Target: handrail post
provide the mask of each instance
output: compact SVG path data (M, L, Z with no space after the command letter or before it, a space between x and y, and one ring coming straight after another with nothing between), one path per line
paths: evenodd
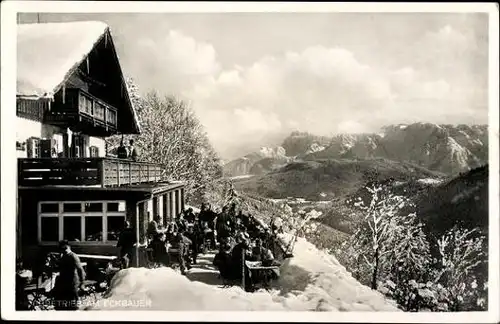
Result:
M101 159L98 164L99 168L100 166L101 187L104 188L105 186L105 172L104 168L105 164L105 160L103 159Z
M142 171L142 168L140 164L137 164L138 168L139 173L138 171L139 178L138 181L140 183L142 183L142 179L141 175Z
M129 177L129 185L132 184L132 175L131 177L132 171L132 166L130 162L128 163Z
M120 186L120 162L118 161L116 162L117 168L117 185Z

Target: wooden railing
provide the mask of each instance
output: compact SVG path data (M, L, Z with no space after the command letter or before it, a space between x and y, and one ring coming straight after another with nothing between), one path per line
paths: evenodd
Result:
M52 108L45 113L44 122L56 125L61 125L65 126L69 123L72 123L84 121L91 125L113 130L117 128L118 122L118 115L117 108L110 105L98 98L78 88L68 88L65 92L65 97L62 103L62 98L54 104ZM24 111L31 107L23 107L27 105L18 104L19 108Z
M161 180L162 170L161 165L113 158L18 158L18 184L21 186L33 186L54 185L95 186L108 187L146 183L157 182Z

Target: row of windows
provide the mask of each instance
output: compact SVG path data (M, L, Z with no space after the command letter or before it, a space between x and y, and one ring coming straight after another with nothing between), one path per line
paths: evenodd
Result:
M123 229L126 218L126 206L124 201L102 202L87 201L87 202L40 202L39 225L39 240L42 242L56 242L63 239L73 242L94 242L117 241L119 234Z
M60 205L57 201L53 203L41 203L40 211L42 214L47 213L63 213L96 212L103 212L106 203L107 212L125 212L125 202L85 202L63 203L62 206L62 210L60 210Z
M106 235L106 241L117 241L120 232L123 230L126 217L125 215L107 215L106 217L102 216L42 216L40 219L40 240L43 242L56 242L63 239L73 242L103 242ZM60 225L60 218L62 218L62 228ZM104 228L107 228L105 236L104 234Z

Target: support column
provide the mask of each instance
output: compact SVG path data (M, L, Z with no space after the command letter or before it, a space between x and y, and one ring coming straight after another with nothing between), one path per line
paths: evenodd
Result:
M138 204L136 200L127 200L125 203L126 215L126 219L134 230L135 236L135 243L138 243L140 235L139 234L139 211ZM133 254L130 259L130 267L138 267L138 252L137 247L133 249Z
M158 214L160 221L160 222L163 226L165 224L163 210L163 195L157 197L158 201L158 205L157 208Z
M185 189L183 188L182 187L180 191L181 195L181 210L184 211L185 207Z
M175 211L175 201L174 192L172 191L170 192L169 193L170 211L170 218L172 221L174 220L176 216Z
M138 228L136 231L140 243L144 243L146 240L146 235L148 219L147 210L148 201L144 201L146 202L141 202L137 204L138 215L137 220L138 218ZM146 254L143 248L138 248L136 251L136 261L138 266L145 264L145 260Z
M177 191L176 189L176 195L177 211L177 215L178 215L183 211L182 208L181 191L179 188Z
M69 136L67 132L65 133L63 133L63 157L68 158L70 157L70 153Z
M170 217L169 215L170 211L169 204L169 194L167 193L163 195L163 212L164 224L165 224L170 221Z
M153 215L152 215L154 220L156 220L157 216L159 216L159 210L160 212L159 204L159 200L157 196L156 196L154 197L153 198L153 202L152 200L153 206L152 211Z

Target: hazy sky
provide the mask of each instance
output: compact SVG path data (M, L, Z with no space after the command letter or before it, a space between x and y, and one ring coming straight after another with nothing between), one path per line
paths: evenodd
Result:
M212 142L223 158L234 158L262 145L277 144L292 130L308 131L320 135L327 135L339 132L355 132L376 131L385 124L424 121L439 123L487 123L488 20L486 14L288 13L172 14L43 14L39 15L41 22L83 20L100 20L109 24L125 74L133 77L143 93L153 88L166 94L173 94L189 100L204 126ZM37 22L37 14L22 14L20 22Z

